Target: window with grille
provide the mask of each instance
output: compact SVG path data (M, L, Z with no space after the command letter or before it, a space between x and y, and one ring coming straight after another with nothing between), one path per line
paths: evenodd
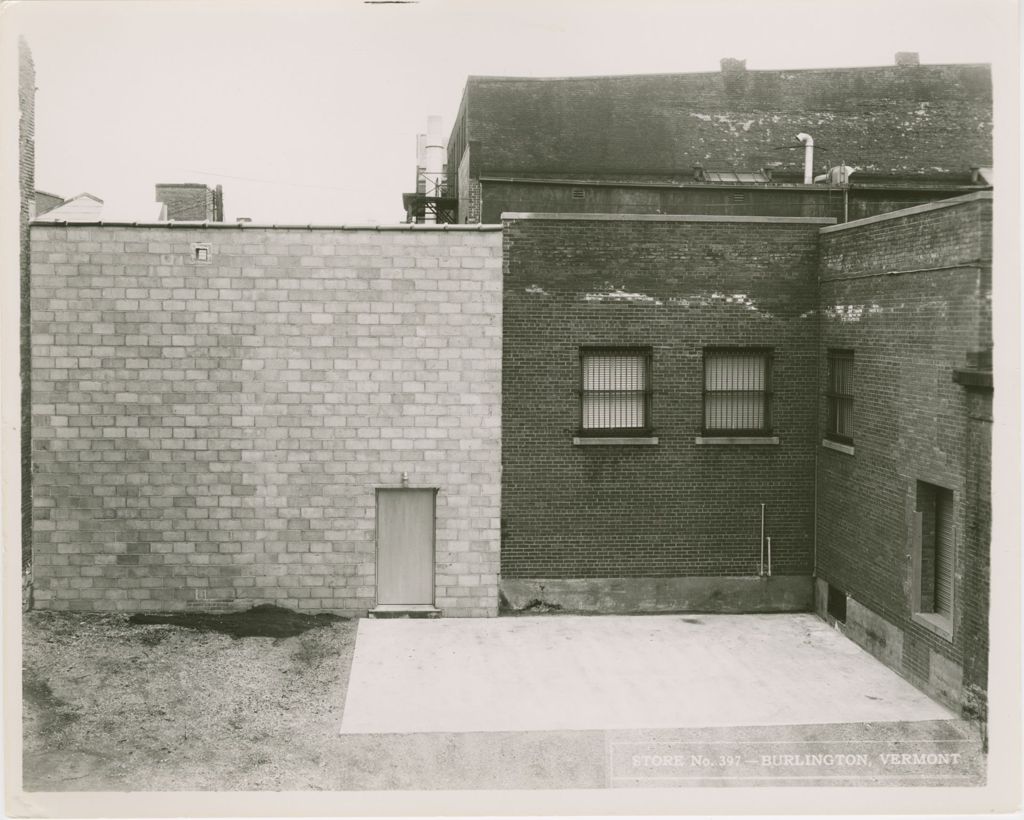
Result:
M581 350L581 431L589 435L640 435L650 431L650 377L651 353L649 349L586 348Z
M766 349L734 348L710 348L704 350L704 433L709 434L746 435L768 435L771 431L771 351Z
M853 393L854 355L852 351L829 350L828 355L827 426L827 438L847 444L853 444L854 397Z
M954 495L951 489L917 481L916 526L919 552L916 565L918 594L916 610L922 613L933 614L951 623L953 615L955 552Z

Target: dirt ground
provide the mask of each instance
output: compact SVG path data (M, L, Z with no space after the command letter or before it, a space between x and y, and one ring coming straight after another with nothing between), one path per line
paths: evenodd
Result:
M312 629L290 637L239 637L167 624L131 624L127 616L30 612L24 615L23 663L24 685L24 787L27 791L298 790L604 787L602 738L599 733L575 732L339 736L339 731L357 627L357 621L318 622Z
M324 787L322 751L337 732L355 636L356 622L329 623L290 638L236 637L168 625L131 625L126 617L35 612L26 614L23 646L24 740L24 783L27 790L95 789L296 789Z

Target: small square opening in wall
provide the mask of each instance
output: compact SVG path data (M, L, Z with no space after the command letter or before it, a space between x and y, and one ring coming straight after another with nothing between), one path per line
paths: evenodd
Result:
M192 246L192 260L194 263L203 264L211 262L211 245L208 243L194 243Z
M581 188L572 188L572 199L585 199L585 190Z
M828 584L827 599L827 613L840 623L846 623L847 603L847 596L845 592L835 587L831 584Z

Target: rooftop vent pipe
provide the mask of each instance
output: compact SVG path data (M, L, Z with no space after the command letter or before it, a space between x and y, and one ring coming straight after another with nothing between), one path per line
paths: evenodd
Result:
M441 135L442 121L440 116L432 115L428 117L427 133L423 151L424 157L424 194L429 197L440 197L441 193L445 158L445 149ZM427 221L432 222L437 221L432 215L428 214Z
M813 152L814 143L813 139L809 134L803 133L799 133L796 138L805 145L804 173L804 184L809 185L813 183Z

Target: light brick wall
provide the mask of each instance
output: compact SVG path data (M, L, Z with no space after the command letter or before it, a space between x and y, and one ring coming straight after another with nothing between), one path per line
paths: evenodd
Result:
M40 608L138 611L271 603L360 615L375 604L375 486L398 486L405 471L412 487L437 486L436 603L447 615L493 615L497 612L500 520L501 238L499 231L427 228L384 230L81 226L32 228L36 603ZM191 263L192 243L210 243L211 264Z

